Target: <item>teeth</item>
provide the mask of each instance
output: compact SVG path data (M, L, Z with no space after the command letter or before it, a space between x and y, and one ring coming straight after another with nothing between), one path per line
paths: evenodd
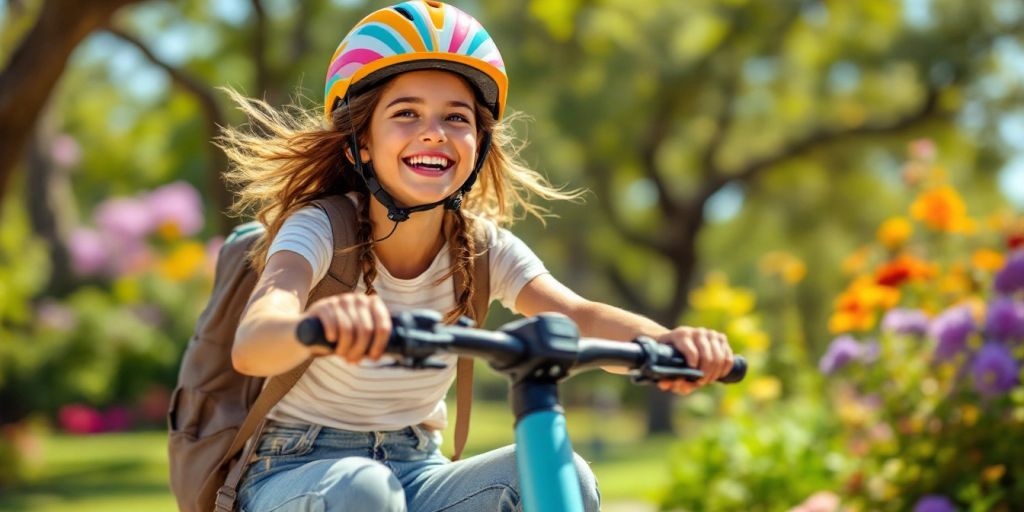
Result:
M425 156L417 155L408 159L408 162L412 165L430 165L442 167L448 167L449 161L447 158L434 156Z

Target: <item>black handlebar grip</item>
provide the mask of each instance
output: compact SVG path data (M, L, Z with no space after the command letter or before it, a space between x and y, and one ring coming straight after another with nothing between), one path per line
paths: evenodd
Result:
M744 379L747 372L747 363L744 357L740 356L735 356L732 368L728 374L718 379L719 382L726 383L736 383L741 381Z
M296 336L301 343L308 346L322 346L334 350L335 344L326 339L325 331L321 322L317 317L308 317L299 322L296 328Z

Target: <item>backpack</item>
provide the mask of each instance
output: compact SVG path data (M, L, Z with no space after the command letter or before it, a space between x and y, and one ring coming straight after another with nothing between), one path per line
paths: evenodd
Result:
M249 250L266 232L258 222L250 222L237 227L226 240L219 253L211 298L200 316L181 363L177 385L171 396L168 413L170 484L180 510L187 512L211 511L229 512L234 509L236 490L255 446L263 428L266 415L300 378L312 359L283 374L271 377L264 388L264 378L243 375L235 371L231 362L231 351L240 318L259 276L249 261ZM357 255L335 252L326 276L311 290L307 304L328 296L353 291L360 275ZM336 248L355 245L357 214L351 200L344 196L330 196L312 202L328 215ZM454 461L460 456L467 437L472 388L472 359L460 358L457 365L457 409ZM485 250L474 256L475 297L471 308L478 326L485 322L489 295L489 269ZM479 247L487 247L486 230L479 229L473 234ZM464 285L456 273L454 286L457 298Z

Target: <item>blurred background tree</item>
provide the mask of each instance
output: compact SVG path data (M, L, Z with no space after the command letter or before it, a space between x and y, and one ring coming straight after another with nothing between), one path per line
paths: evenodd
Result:
M779 377L782 397L799 394L826 399L801 377L825 349L832 296L844 285L839 265L882 220L908 201L903 153L910 140L928 136L939 146L949 179L969 204L1024 204L1024 87L1024 8L1019 1L921 0L886 1L586 0L501 2L477 0L455 3L480 19L499 43L511 77L510 107L530 115L516 126L529 143L522 156L557 182L593 190L585 205L551 205L560 218L544 226L529 220L515 228L558 277L585 296L626 307L671 326L701 316L688 311L692 289L713 269L754 293L770 343L764 371ZM46 304L107 304L110 311L156 301L165 323L142 322L146 342L122 361L144 354L153 379L168 384L188 330L205 298L201 282L179 297L164 296L177 283L132 277L139 293L127 293L123 278L76 272L68 242L108 198L135 196L179 179L201 191L205 224L193 238L212 239L237 221L223 216L231 195L220 179L225 157L209 142L218 125L244 123L216 87L231 86L279 105L295 102L317 109L324 64L347 28L370 10L391 3L345 0L98 1L0 0L0 276L0 337L22 347L0 351L0 423L15 423L37 407L55 410L60 400L29 401L18 396L36 383L67 389L53 397L113 402L140 388L131 384L101 397L75 379L37 377L55 361L55 345L42 349L39 310ZM648 398L648 432L671 431L672 397L654 391ZM169 257L179 241L153 235L161 257ZM777 264L796 269L781 281L763 270ZM127 370L114 364L103 379L116 380ZM96 340L62 334L83 346ZM493 325L511 317L496 310Z

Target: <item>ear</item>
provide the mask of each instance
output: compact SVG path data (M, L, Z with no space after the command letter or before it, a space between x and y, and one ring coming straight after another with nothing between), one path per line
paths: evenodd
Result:
M367 146L365 146L360 149L360 157L362 162L368 162L370 159L370 154ZM355 162L350 147L346 147L344 151L345 156L349 163L354 165Z

